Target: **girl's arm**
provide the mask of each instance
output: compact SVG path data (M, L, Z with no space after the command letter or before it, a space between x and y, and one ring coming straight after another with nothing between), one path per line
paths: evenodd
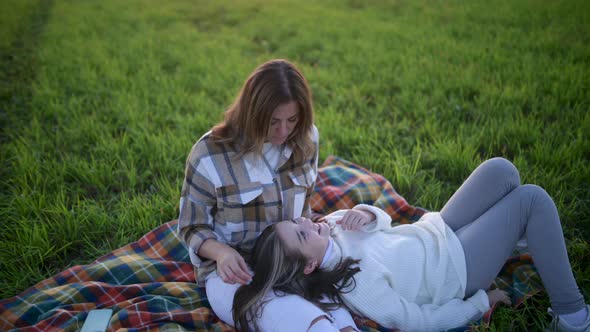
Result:
M349 303L354 306L356 311L360 312L367 317L374 320L384 326L390 328L397 328L403 331L439 331L467 325L473 320L479 318L489 309L488 298L485 291L481 290L467 300L453 299L441 305L430 304L420 305L408 301L399 295L389 284L386 278L382 277L376 280L359 280L353 292L344 295Z
M364 204L360 204L355 206L352 210L362 211L364 213L369 213L369 216L359 230L366 232L373 232L385 229L391 228L391 223L392 219L386 212L379 208L374 206ZM343 218L351 210L345 209L336 211L326 216L325 218L327 222L333 225L338 225Z

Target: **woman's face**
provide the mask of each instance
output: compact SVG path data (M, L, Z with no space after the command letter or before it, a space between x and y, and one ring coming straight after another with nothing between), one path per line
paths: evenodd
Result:
M301 217L293 220L282 221L276 225L277 234L289 250L296 250L300 252L310 261L316 260L317 265L321 264L329 243L330 228L327 223L312 223L309 219Z
M269 132L267 137L267 141L275 145L279 145L285 143L288 138L292 133L296 126L299 119L299 110L296 102L291 102L279 105L273 112L271 119Z

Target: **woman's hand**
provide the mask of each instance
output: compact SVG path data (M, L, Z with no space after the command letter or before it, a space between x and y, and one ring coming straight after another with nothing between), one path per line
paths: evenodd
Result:
M495 290L490 290L486 292L488 296L490 308L491 308L496 304L499 302L504 304L511 305L511 300L507 292L504 291L499 289L493 289Z
M361 227L375 220L375 216L371 212L360 210L353 210L351 209L345 213L341 220L336 221L337 224L340 224L343 230L348 230L357 231L361 229Z
M251 275L248 267L243 258L235 249L224 243L218 242L217 240L210 238L205 241L201 246L198 252L199 256L216 261L217 265L217 275L226 283L235 284L233 283L248 284L251 280Z
M243 258L236 250L228 246L227 245L217 257L217 273L222 280L226 283L233 284L238 283L243 285L248 284L251 280L251 276L248 267Z

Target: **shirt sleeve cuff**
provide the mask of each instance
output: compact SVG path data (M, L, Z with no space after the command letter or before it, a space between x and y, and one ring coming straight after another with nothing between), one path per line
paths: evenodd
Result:
M208 229L204 229L192 235L191 239L190 239L188 244L189 248L189 254L191 262L194 266L198 267L202 267L206 264L210 263L210 260L201 258L198 254L199 249L205 241L209 239L213 239L217 240L217 235L212 231Z

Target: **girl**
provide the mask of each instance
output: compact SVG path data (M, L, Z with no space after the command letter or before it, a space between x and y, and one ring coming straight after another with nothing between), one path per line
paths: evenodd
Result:
M313 223L304 218L283 221L267 229L258 240L252 260L255 267L254 281L238 291L233 303L242 303L254 299L256 304L245 310L234 310L234 319L241 326L247 326L264 308L256 292L272 288L277 292L298 294L322 307L321 294L325 294L334 305L344 304L353 311L371 319L386 327L410 331L438 331L465 325L478 318L497 302L510 303L507 295L499 290L485 292L521 237L526 236L537 269L550 297L552 308L548 310L554 317L554 325L561 331L590 331L590 320L587 306L572 273L555 204L542 188L532 185L520 185L519 171L506 159L496 158L482 163L469 177L439 213L429 213L414 224L390 227L391 218L380 209L361 204L350 210L340 210L326 217L327 223ZM279 273L269 274L266 270L274 270ZM272 269L258 268L268 264Z

